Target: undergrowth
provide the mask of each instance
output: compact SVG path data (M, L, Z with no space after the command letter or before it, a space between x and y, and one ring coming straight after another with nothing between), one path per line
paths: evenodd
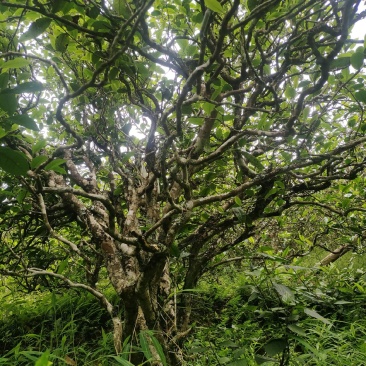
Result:
M366 310L364 306L366 299L366 278L362 269L349 265L343 269L333 265L326 268L309 268L296 265L288 266L275 260L263 262L256 267L239 272L233 268L225 270L226 275L220 275L220 284L216 281L215 276L206 278L201 284L202 294L196 301L196 327L194 333L185 345L187 365L244 365L277 365L281 366L294 365L340 365L362 366L366 364ZM206 316L208 306L216 316Z
M200 366L208 365L249 366L255 365L280 366L308 365L313 366L340 365L360 366L365 365L366 353L366 278L362 268L349 265L343 268L332 265L326 268L309 268L295 264L289 267L279 260L266 260L253 266L239 268L227 267L216 274L205 277L198 290L192 293L194 300L192 333L184 344L185 365ZM4 291L0 303L0 365L34 365L39 366L60 365L133 365L128 361L130 349L126 345L124 354L116 357L113 346L112 327L109 315L92 296L70 290L57 293L44 292L16 295L16 292Z

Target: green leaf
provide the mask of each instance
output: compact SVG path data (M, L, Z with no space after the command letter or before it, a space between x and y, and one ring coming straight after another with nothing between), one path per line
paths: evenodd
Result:
M250 11L251 11L259 4L259 0L247 0L247 6Z
M339 300L334 303L336 305L353 304L353 302L344 300Z
M17 202L21 204L22 202L23 204L24 199L26 196L28 192L24 189L21 189L18 193L16 197Z
M225 347L235 348L240 347L237 344L230 340L226 340L221 342L217 345L220 347L224 347L227 348Z
M25 82L8 91L15 94L28 93L35 93L40 92L44 90L44 88L43 84L37 81L33 81L29 82Z
M320 358L320 354L317 350L317 349L313 347L307 342L303 339L297 336L291 335L291 339L293 339L300 343L301 344L307 349L313 353L319 360Z
M232 211L240 223L241 222L245 222L246 220L246 214L244 210L240 207L234 207L233 206Z
M281 284L275 283L273 283L273 285L275 289L281 297L283 302L288 303L294 303L295 301L295 297L293 291L286 286Z
M203 125L204 119L200 117L191 117L189 118L188 119L189 123L199 126Z
M8 89L0 93L0 109L1 109L11 115L17 110L18 106L17 97L13 94L7 93Z
M157 352L161 362L164 365L162 366L167 366L167 361L161 345L158 340L157 340L153 334L150 334L150 337L153 344Z
M222 13L224 13L224 10L221 4L216 0L204 0L206 7L215 12Z
M265 198L266 199L272 195L278 192L280 190L276 187L274 187L270 189L266 195Z
M296 89L290 86L288 86L285 90L285 97L288 99L294 99L296 95Z
M9 81L9 75L6 71L5 73L0 74L0 90L2 90L6 89Z
M47 164L44 169L47 170L51 170L57 172L61 174L66 174L66 173L65 169L60 166L61 165L65 163L67 161L64 159L58 159L60 158L56 159Z
M260 365L264 363L271 362L277 362L277 360L276 359L265 356L259 355L255 355L255 360L258 365Z
M39 155L41 156L38 156L32 159L31 164L31 169L34 169L41 165L43 163L48 159L48 157L43 155Z
M360 90L356 92L355 91L355 96L357 100L358 101L364 103L366 103L366 90L362 89L363 90Z
M179 249L179 247L177 243L175 242L173 242L170 248L170 254L174 257L179 258L181 253Z
M244 359L238 359L240 360L236 360L231 362L226 365L228 366L248 366L248 364L246 360Z
M298 334L302 336L306 336L306 333L304 329L294 324L290 324L289 326L288 324L288 328L293 332Z
M332 323L327 319L322 316L314 310L306 308L304 309L304 313L305 313L310 316L319 320L326 324L331 325Z
M68 46L69 42L69 37L67 33L63 33L59 35L58 35L55 41L55 46L56 50L62 53L64 53L66 50Z
M51 18L40 18L31 24L27 32L25 33L20 37L21 41L30 40L35 38L42 34L47 29L51 22Z
M205 103L203 103L202 108L205 112L205 113L209 114L214 110L216 106L214 104L207 102Z
M260 160L255 157L247 152L246 151L242 151L242 153L248 161L260 171L261 171L265 168L264 167L260 161Z
M3 70L3 71L7 69L13 69L22 68L27 66L30 64L30 60L20 57L19 57L11 60L7 61L1 65L1 67Z
M303 118L305 121L308 117L310 112L310 108L311 107L307 106L303 109Z
M121 162L124 162L122 163L129 161L130 158L136 154L133 152L125 152L127 153L123 153L122 156Z
M39 131L39 129L35 121L27 115L25 114L21 115L16 115L8 118L7 121L8 121L15 124L20 125L28 129L36 131Z
M122 357L116 356L110 356L116 361L117 361L118 364L125 366L135 366L127 360L123 359Z
M45 140L38 140L34 146L32 148L32 153L34 154L41 150L42 149L47 145L47 141Z
M113 0L112 5L113 3L113 10L120 16L122 16L127 19L131 16L131 11L127 1L125 0Z
M153 357L152 356L149 346L149 343L147 338L147 334L144 332L140 332L139 334L140 346L143 353L146 359L149 360Z
M39 357L35 363L35 366L48 366L50 365L49 360L50 352L51 351L47 350L46 351L42 353L41 357Z
M363 52L356 52L358 51L354 52L350 59L350 62L353 68L357 70L361 69L364 63L364 57Z
M68 259L64 259L66 260L61 261L57 269L57 272L55 273L62 274L64 270L65 270L68 265Z
M341 57L334 60L330 63L330 70L343 69L349 67L351 63L350 57Z
M68 7L69 3L67 0L58 0L53 2L52 13L54 13L61 12L63 9Z
M235 198L234 196L234 201L236 205L241 206L242 202L240 198L236 196Z
M279 339L274 339L268 342L264 347L266 354L271 357L283 352L286 349L287 345L287 340L283 338Z
M0 168L6 172L12 175L19 176L25 176L29 170L29 166L28 161L25 154L21 152L13 150L7 147L0 147Z

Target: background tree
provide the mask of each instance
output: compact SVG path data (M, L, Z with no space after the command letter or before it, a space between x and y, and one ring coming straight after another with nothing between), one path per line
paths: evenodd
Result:
M346 218L365 209L360 205L336 207L318 200L317 193L325 190L331 196L356 178L361 185L365 163L363 145L365 141L364 105L366 101L363 76L364 46L349 38L350 29L366 15L358 12L359 0L334 1L298 0L242 1L238 0L164 1L35 1L1 1L0 145L2 186L1 195L1 274L13 277L26 289L64 285L84 289L97 297L113 318L115 349L121 351L121 340L143 329L155 330L171 364L180 363L177 347L190 329L191 297L188 290L194 289L203 273L236 248L245 251L251 237L262 230L261 219L278 216L297 206L312 205ZM116 306L102 291L108 280L122 303Z

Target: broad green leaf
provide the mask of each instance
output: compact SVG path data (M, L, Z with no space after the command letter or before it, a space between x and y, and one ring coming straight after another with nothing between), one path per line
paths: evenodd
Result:
M301 81L298 86L300 88L305 88L312 84L313 83L309 80L303 80L305 81Z
M307 106L303 109L303 117L305 121L308 117L310 112L310 108L311 107Z
M360 90L356 92L355 91L355 96L358 101L361 102L366 103L366 90L362 89L363 90Z
M0 109L1 109L11 115L16 111L18 107L18 103L17 99L15 95L7 92L9 90L4 90L0 95Z
M56 50L62 53L64 53L66 50L68 46L69 42L69 37L67 33L63 33L59 35L58 35L55 41L55 46Z
M22 68L27 66L30 64L30 60L20 57L7 61L1 65L1 67L3 71L7 69L13 69Z
M29 82L25 82L17 86L9 91L15 94L28 93L35 93L40 92L44 90L44 88L43 84L37 81L33 81Z
M20 39L23 41L34 39L40 35L45 32L45 31L51 23L51 19L49 18L42 18L38 19L30 25L28 31L23 34Z
M187 351L188 354L194 354L206 352L211 348L204 346L194 346L190 348Z
M353 68L354 68L357 70L358 70L363 66L364 62L364 56L363 52L357 52L357 51L351 56L350 61L350 62Z
M259 0L247 0L247 6L250 11L251 11L259 4Z
M202 107L204 111L208 114L209 114L214 110L216 106L214 104L207 102L205 103L203 103Z
M237 344L230 340L226 340L224 341L219 343L218 345L219 347L223 347L227 348L225 347L235 348L240 347Z
M326 324L331 325L332 323L327 319L322 316L314 310L307 308L305 308L303 312L310 316L319 320Z
M306 336L306 331L302 328L294 324L290 324L289 326L288 324L288 328L293 332L298 334L302 336Z
M66 174L66 173L65 169L60 166L66 162L66 160L64 159L58 159L60 158L56 159L47 164L44 169L47 170L51 170L57 172L61 174Z
M334 60L330 63L330 70L341 69L348 68L349 65L350 67L351 62L350 57L341 57Z
M294 99L296 95L296 89L290 86L288 86L285 90L285 97L288 99Z
M40 139L42 140L38 140L35 145L32 146L32 153L34 154L41 150L42 149L47 145L47 142L48 141Z
M232 211L240 223L241 222L245 222L246 220L246 214L244 210L240 207L234 207L233 206Z
M246 151L242 151L242 153L249 162L259 170L261 171L265 168L264 167L260 161L260 160L255 157L247 152Z
M127 0L112 0L113 10L119 15L127 19L132 15L131 13L130 6L128 6L128 4Z
M222 6L219 2L220 1L214 0L204 0L206 7L215 12L222 13L224 13L224 10Z
M18 193L16 197L16 199L18 202L19 203L23 203L24 199L26 196L28 192L26 191L28 190L22 189L18 192Z
M134 152L127 152L123 154L122 157L121 161L123 162L127 162L133 155L134 157Z
M273 283L273 285L275 289L281 297L283 302L288 303L294 303L295 301L295 297L293 291L286 286L278 283Z
M52 11L51 9L52 13L54 13L61 12L63 9L68 7L69 3L67 0L58 0L53 2Z
M236 196L235 198L234 196L234 202L237 204L235 205L241 206L242 202L240 198Z
M55 273L62 274L64 270L65 270L68 265L68 259L64 259L66 260L61 261L57 269L57 272Z
M266 195L265 198L266 199L272 195L278 192L279 189L276 187L274 187L270 189Z
M6 71L5 73L0 74L0 90L3 90L7 88L9 80L9 75Z
M264 346L265 351L267 354L267 355L271 357L283 352L286 348L287 347L287 343L286 339L282 338L278 339L274 339L270 341L265 345Z
M20 125L28 129L36 131L39 131L39 129L35 121L27 115L25 114L21 115L16 115L8 118L8 121L15 124Z
M347 125L352 128L356 125L357 122L355 118L352 118L347 121Z
M188 121L192 124L200 126L203 125L204 119L200 117L192 117L188 118Z
M41 165L43 163L48 159L48 157L43 155L39 155L41 156L38 156L32 159L31 164L31 168L34 169Z
M28 161L24 153L10 149L10 148L0 146L0 168L11 175L19 176L23 175L24 177L29 169Z
M35 363L35 366L48 366L53 364L50 362L49 361L50 352L51 351L47 350L40 356Z

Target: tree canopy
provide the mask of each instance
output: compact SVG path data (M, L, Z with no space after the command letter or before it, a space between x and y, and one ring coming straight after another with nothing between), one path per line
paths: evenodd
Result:
M253 237L263 229L262 221L308 205L351 221L350 237L362 238L358 213L366 211L362 188L365 165L364 146L366 140L365 105L364 42L350 38L352 27L366 15L358 10L360 0L334 1L300 0L200 0L194 1L162 0L57 0L1 1L0 10L0 165L1 170L0 211L1 224L0 271L28 291L41 288L72 287L87 290L99 299L113 319L116 351L121 351L121 340L141 329L155 330L171 364L180 363L176 347L190 329L191 289L195 288L202 275L211 269L250 252ZM103 292L108 283L113 287L122 304L115 305ZM348 182L356 184L357 200L353 203ZM173 288L178 290L178 296L172 296Z

